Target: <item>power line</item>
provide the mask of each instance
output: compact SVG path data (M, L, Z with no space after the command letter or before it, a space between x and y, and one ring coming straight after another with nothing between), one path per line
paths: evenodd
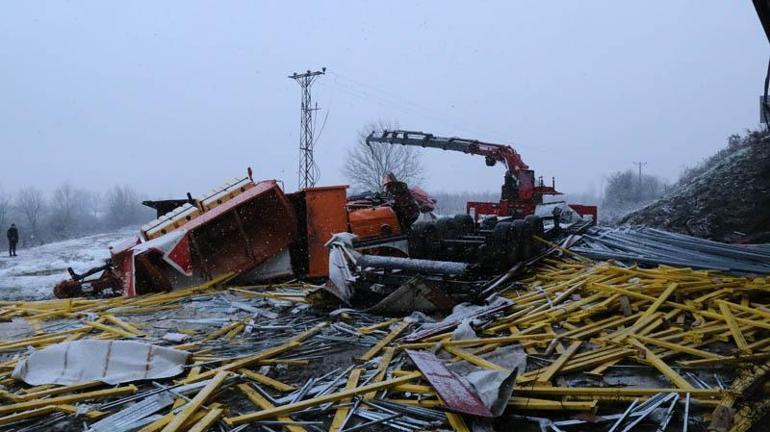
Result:
M524 143L518 143L510 138L508 133L503 133L496 130L491 130L487 127L478 127L468 126L468 118L455 118L447 113L415 102L405 98L401 95L372 85L363 83L339 73L329 72L335 79L330 82L326 81L322 84L334 86L336 90L341 90L349 95L357 97L370 103L376 101L382 105L386 104L396 108L403 113L409 114L407 111L438 120L445 124L453 131L459 131L476 136L487 136L491 139L499 142L508 143L518 148L527 148L531 145ZM556 150L540 144L537 149L555 153Z
M319 110L317 106L312 106L311 89L313 82L321 75L325 75L326 69L324 66L321 71L313 71L307 70L306 73L300 74L294 73L288 77L294 79L300 86L302 92L301 107L300 130L299 157L298 182L298 189L302 189L315 186L316 181L319 176L319 171L315 164L313 155L314 139L313 135L314 131L313 115L313 111Z

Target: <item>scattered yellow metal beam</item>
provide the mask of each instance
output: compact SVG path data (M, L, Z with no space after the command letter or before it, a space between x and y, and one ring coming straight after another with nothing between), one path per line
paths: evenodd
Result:
M220 371L214 376L208 384L198 392L194 398L187 403L184 407L162 430L162 432L176 432L182 429L184 425L196 412L205 402L222 384L228 377L231 373L224 371Z
M365 353L357 358L360 361L365 362L370 360L376 356L384 347L396 339L400 333L404 331L410 324L407 322L403 322L395 328L386 336L379 341Z
M419 373L411 373L399 377L377 383L370 384L359 387L300 401L295 403L279 406L272 409L255 412L232 417L225 418L224 420L228 425L233 426L263 419L281 416L307 408L329 402L335 402L350 397L395 386L402 383L405 383L421 376Z

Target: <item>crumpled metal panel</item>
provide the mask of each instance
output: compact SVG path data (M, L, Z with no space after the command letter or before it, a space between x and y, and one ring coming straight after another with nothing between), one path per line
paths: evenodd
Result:
M88 429L88 432L123 432L135 429L142 420L160 410L173 404L174 398L167 391L150 396L135 404L95 423Z
M410 313L414 311L419 311L428 313L440 311L450 311L456 304L448 295L439 288L426 285L420 276L416 276L405 283L385 298L367 310L367 312L376 313L395 314L406 313Z
M484 417L493 417L492 412L485 406L471 386L465 381L446 368L442 361L431 353L406 350L407 353L423 375L434 388L448 409L455 412Z
M504 299L499 299L499 301L465 316L443 322L439 325L434 326L424 330L420 330L409 335L404 339L408 342L414 342L436 334L442 333L456 327L461 322L466 319L473 319L478 318L499 312L507 308L513 304L510 300Z

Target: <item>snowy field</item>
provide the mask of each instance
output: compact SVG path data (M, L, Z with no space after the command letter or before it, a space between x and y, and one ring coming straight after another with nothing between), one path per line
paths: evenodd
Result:
M66 268L71 267L79 273L96 266L103 264L105 259L109 257L108 247L136 235L138 228L131 227L112 232L87 236L80 238L47 244L42 246L17 250L18 257L7 257L7 251L0 251L0 300L31 299L40 299L53 298L52 289L59 281L69 278Z

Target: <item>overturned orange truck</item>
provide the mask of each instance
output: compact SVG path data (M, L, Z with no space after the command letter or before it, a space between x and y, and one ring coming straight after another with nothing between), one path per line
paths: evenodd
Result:
M143 226L136 237L110 249L111 259L104 265L79 275L69 268L71 278L61 282L53 289L59 299L90 294L134 296L140 294L186 287L221 278L233 278L245 281L261 281L290 276L307 279L325 278L328 274L328 250L324 245L334 233L351 232L360 238L397 239L404 229L418 218L419 211L405 184L395 181L387 182L386 187L394 199L380 202L364 201L347 202L346 186L317 187L286 194L275 180L253 181L250 170L247 177L236 179L199 198L189 196L176 207Z

